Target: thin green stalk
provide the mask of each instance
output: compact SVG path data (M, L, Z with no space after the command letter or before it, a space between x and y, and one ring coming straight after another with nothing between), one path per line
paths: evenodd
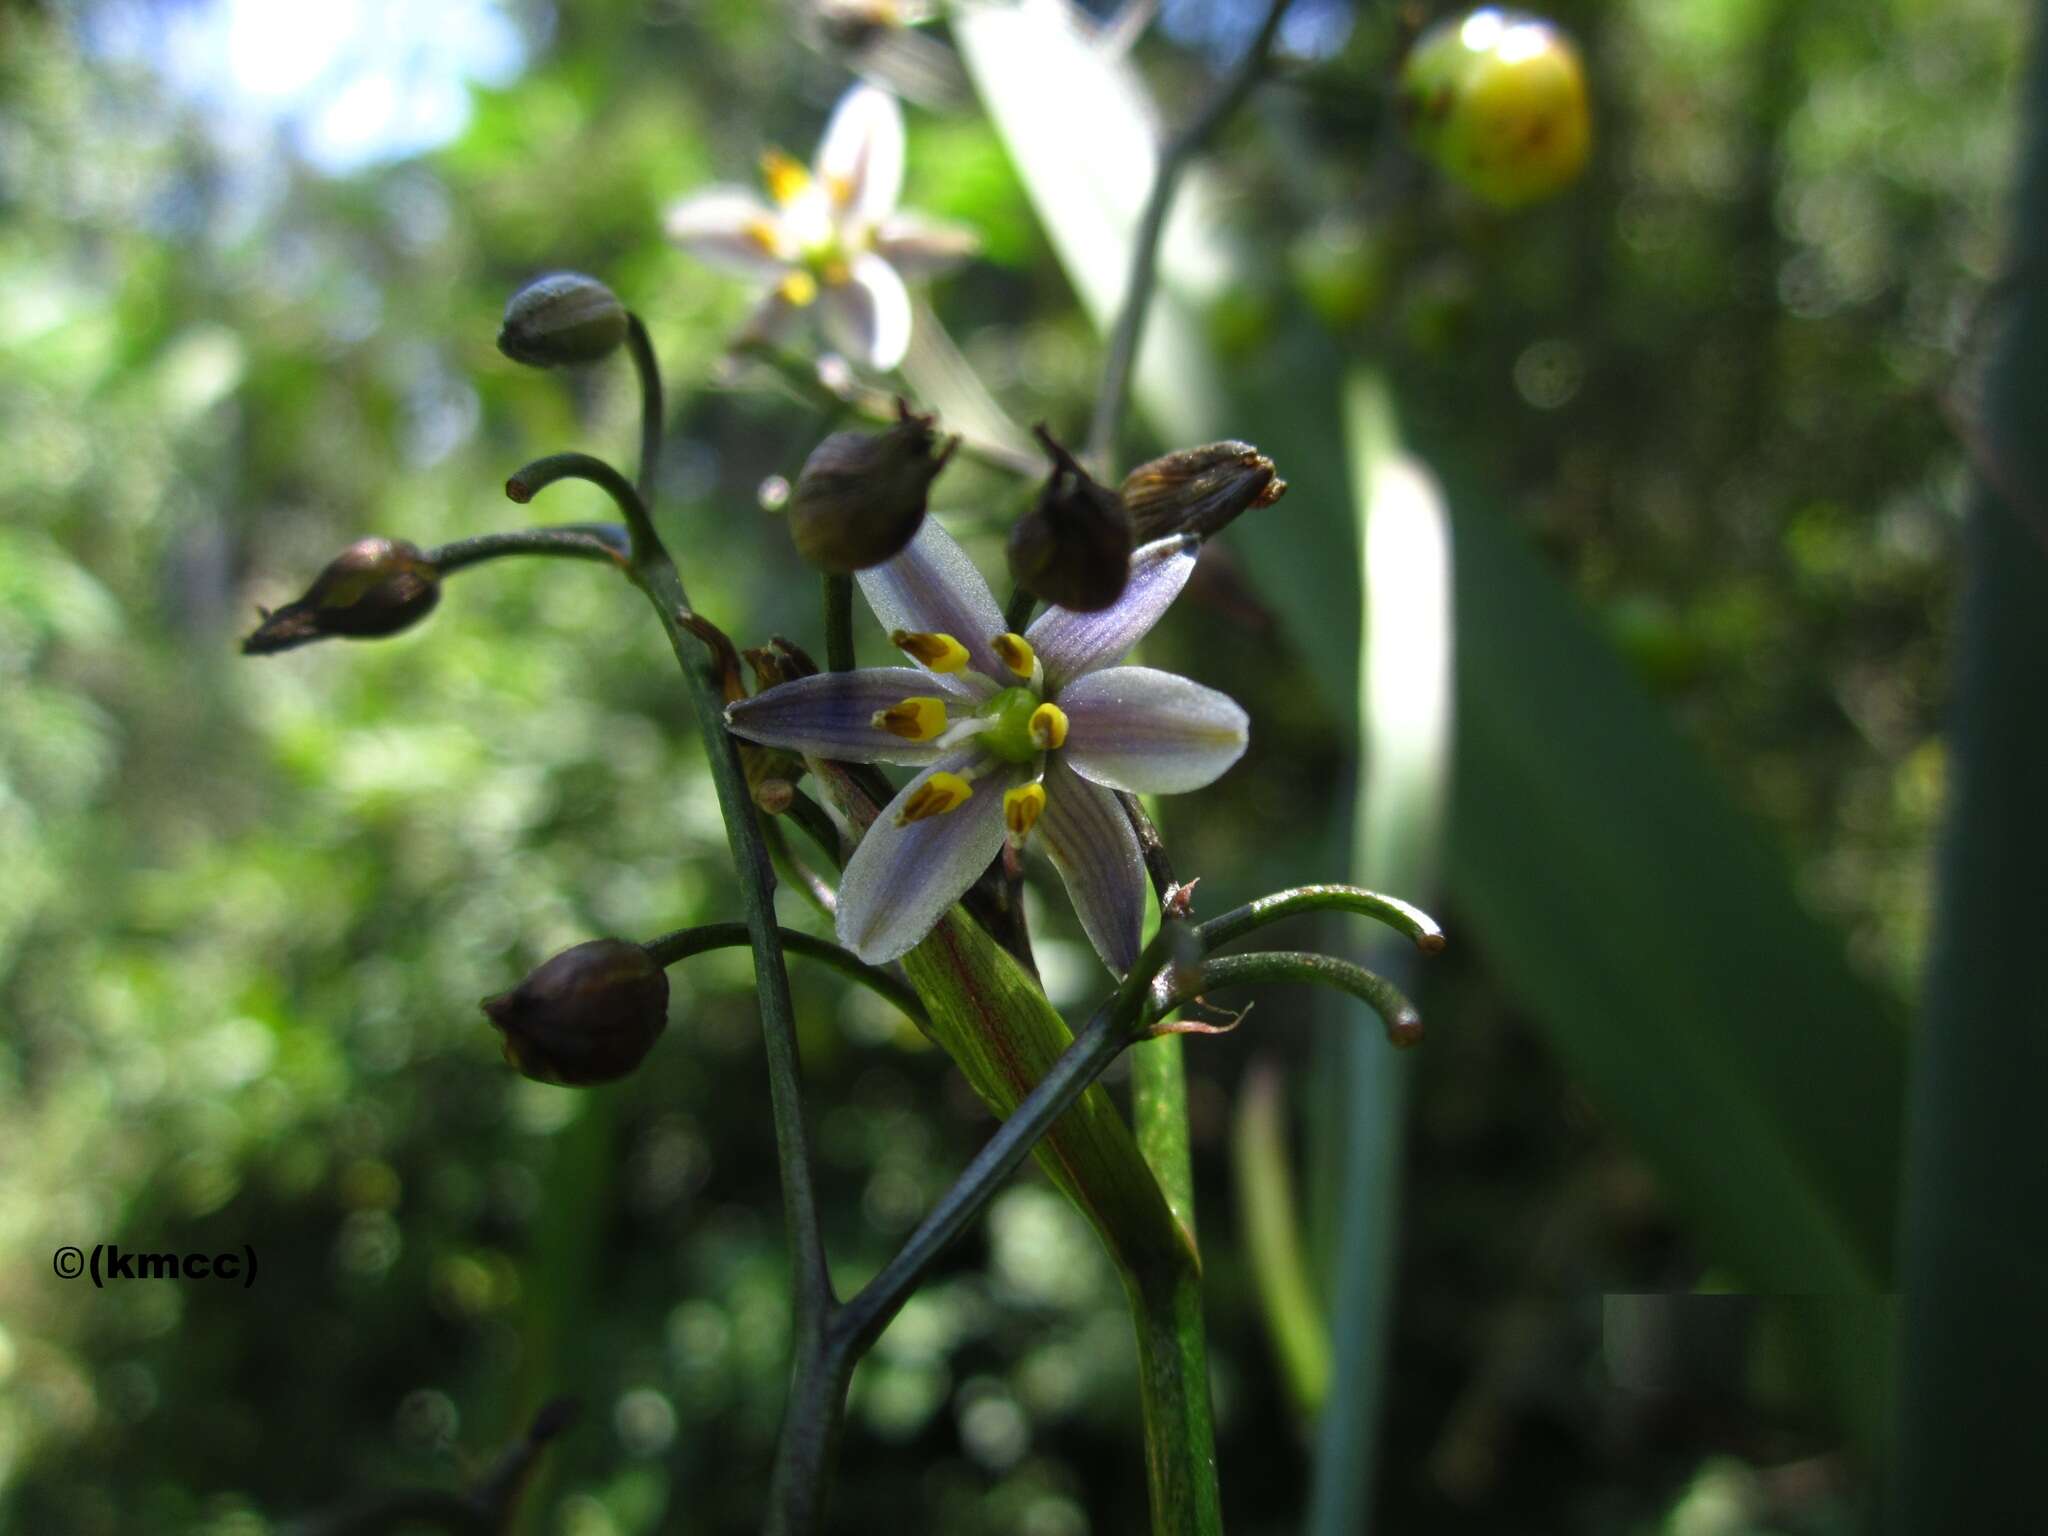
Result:
M1243 1081L1232 1142L1243 1240L1292 1399L1305 1416L1324 1400L1331 1364L1326 1324L1309 1273L1299 1222L1300 1208L1291 1166L1282 1070L1270 1059L1253 1065Z
M1161 149L1150 193L1135 237L1123 304L1108 345L1085 456L1098 471L1106 474L1114 455L1157 275L1159 244L1182 175L1195 154L1244 101L1260 78L1290 0L1270 0L1267 15L1245 53L1198 115Z
M891 1003L925 1029L931 1022L921 1000L906 984L878 968L867 964L834 942L784 927L777 929L784 950L822 962ZM702 953L751 944L751 934L744 923L712 923L678 930L648 941L641 946L656 963L665 967Z
M663 433L663 389L659 367L646 329L638 316L629 312L626 345L637 375L642 399L640 453L636 487L642 502L651 507L656 500Z
M576 524L492 533L455 541L426 552L425 558L444 577L467 567L495 559L514 556L533 556L584 559L621 567L629 556L626 530L618 524Z
M1271 951L1206 958L1197 967L1178 969L1171 978L1164 998L1155 1006L1154 1017L1163 1019L1173 1010L1210 991L1231 986L1282 983L1314 984L1341 990L1366 1003L1381 1017L1390 1044L1404 1049L1420 1042L1423 1031L1422 1018L1412 1003L1389 979L1344 960L1318 953Z
M1298 887L1266 896L1200 924L1196 932L1206 953L1271 923L1306 912L1347 911L1375 918L1407 936L1423 954L1441 952L1446 941L1440 927L1427 913L1405 901L1352 885L1321 884Z
M845 857L838 829L823 808L801 791L792 791L790 806L781 814L802 828L813 843L835 868L843 866Z
M826 574L823 579L824 625L828 670L835 672L852 671L856 665L853 635L853 577L842 574Z

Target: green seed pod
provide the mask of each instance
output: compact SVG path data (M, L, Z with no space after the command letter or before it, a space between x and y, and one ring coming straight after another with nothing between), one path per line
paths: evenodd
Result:
M441 575L416 546L403 540L367 538L352 544L326 566L303 597L274 611L260 610L263 622L242 643L243 654L270 654L330 637L379 638L405 630L427 616L438 602Z
M1096 611L1114 604L1127 582L1133 542L1132 521L1119 494L1095 482L1063 446L1058 444L1041 425L1034 430L1055 466L1034 507L1013 525L1006 548L1012 578L1041 599L1075 611Z
M876 565L899 553L916 534L926 514L929 489L957 447L957 437L939 441L932 416L914 413L899 399L899 423L879 433L845 431L828 436L812 451L788 497L787 514L796 548L806 561L830 573L844 575Z
M485 1000L479 1005L502 1035L506 1060L528 1078L557 1085L584 1086L613 1081L635 1070L667 1026L669 989L665 971L637 944L610 938L584 942L559 953L534 970L514 990Z
M1416 147L1448 175L1488 202L1507 209L1553 197L1579 176L1592 142L1587 86L1577 49L1562 31L1539 17L1488 6L1436 24L1419 38L1402 65L1397 98L1399 112Z
M1190 534L1207 539L1248 510L1270 506L1286 493L1287 483L1278 477L1272 461L1246 442L1224 441L1171 453L1134 468L1126 477L1120 491L1132 524L1134 541L1139 545L1175 534Z
M528 366L547 367L596 363L623 343L628 331L628 312L606 285L584 274L563 271L537 278L515 293L507 305L497 345L506 356Z

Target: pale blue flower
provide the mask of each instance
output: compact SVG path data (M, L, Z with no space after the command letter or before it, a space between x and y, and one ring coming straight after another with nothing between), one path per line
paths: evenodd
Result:
M820 674L783 684L727 708L729 728L751 741L830 759L922 767L871 826L844 870L837 911L838 939L869 964L894 960L916 945L1010 842L1042 846L1062 875L1091 943L1114 972L1124 974L1138 956L1147 895L1142 852L1113 792L1170 793L1204 787L1245 751L1248 721L1243 709L1222 693L1156 669L1116 665L1154 625L1190 578L1199 545L1181 537L1150 543L1133 553L1129 585L1113 606L1091 614L1050 607L1020 636L1008 632L989 588L962 550L933 519L901 554L858 575L863 594L893 640L917 665Z

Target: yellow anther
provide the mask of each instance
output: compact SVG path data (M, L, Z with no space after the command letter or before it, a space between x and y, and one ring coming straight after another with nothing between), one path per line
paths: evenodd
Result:
M763 252L773 257L779 257L783 254L784 238L781 226L773 220L765 217L748 220L743 229L744 236Z
M959 641L947 634L897 630L891 633L890 642L929 670L940 673L953 673L965 669L970 659L968 651Z
M784 301L798 308L806 307L816 300L818 292L816 280L806 271L793 271L786 276L778 287L778 293Z
M901 826L953 811L973 795L972 786L963 778L945 770L930 775L908 795L896 819L896 825Z
M1069 723L1066 714L1054 703L1042 703L1034 710L1028 721L1028 733L1033 745L1042 750L1052 750L1061 747L1067 738Z
M1036 662L1034 647L1022 636L1007 632L994 638L992 648L1003 665L1020 678L1031 678Z
M1041 783L1034 782L1005 791L1003 803L1003 813L1006 830L1012 843L1021 846L1041 815L1046 803L1046 793Z
M829 198L835 207L845 209L851 204L853 193L853 184L851 178L838 175L825 177L825 183Z
M926 741L934 739L946 729L948 723L946 703L937 697L913 696L904 699L889 708L875 712L870 721L875 727L910 741Z
M847 261L839 257L833 257L822 262L818 269L819 278L826 286L837 287L845 286L852 281L851 268Z
M781 151L770 149L761 156L761 168L765 183L771 195L777 203L786 206L793 202L811 186L810 172L799 162Z

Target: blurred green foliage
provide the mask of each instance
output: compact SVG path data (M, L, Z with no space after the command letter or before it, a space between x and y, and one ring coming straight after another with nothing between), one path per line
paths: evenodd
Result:
M672 380L665 521L698 605L755 644L777 630L816 643L816 595L754 487L798 465L823 424L771 390L723 387L718 356L749 295L662 246L662 205L705 180L748 180L761 144L805 148L848 76L771 5L531 8L532 67L440 151L333 180L303 169L282 143L225 141L145 67L83 47L94 8L0 20L0 1517L22 1530L250 1532L378 1486L456 1482L559 1390L591 1406L535 1490L530 1529L578 1533L749 1529L780 1410L787 1317L773 1157L746 959L706 955L673 973L676 1022L642 1074L581 1094L517 1080L472 1004L569 942L732 917L723 839L663 641L624 586L596 567L509 563L463 577L418 632L244 662L235 637L359 534L439 541L522 521L497 488L525 458L571 445L625 456L637 404L623 366L554 379L513 367L490 344L506 293L555 266L597 272L646 317ZM1557 7L1587 48L1598 140L1588 182L1560 204L1505 220L1450 194L1396 143L1385 105L1398 22L1364 7L1337 52L1292 67L1227 136L1218 170L1240 270L1210 319L1225 356L1244 363L1300 323L1388 364L1429 453L1482 467L1789 863L1866 974L1902 995L1917 976L1942 755L1934 728L1963 456L1945 420L1995 267L2015 20L1993 0L1586 2ZM1386 1507L1433 1529L1822 1530L1855 1478L1766 1336L1702 1409L1604 1390L1586 1295L1693 1285L1715 1262L1661 1203L1653 1173L1592 1116L1469 945L1436 969L1416 1098ZM856 1378L839 1517L1060 1536L1142 1523L1129 1335L1110 1274L1078 1219L1034 1176L1017 1185ZM1317 865L1350 748L1303 637L1350 627L1212 562L1155 656L1247 701L1258 724L1246 763L1165 826L1209 912ZM956 1075L873 999L795 971L832 1253L852 1280L880 1262L987 1130ZM961 346L1019 419L1082 420L1095 346L998 142L975 116L913 112L908 203L982 228L987 256L934 294ZM1190 1050L1225 1506L1238 1530L1288 1530L1299 1517L1304 1447L1254 1315L1223 1153L1244 1040ZM47 1255L98 1241L186 1249L256 1246L256 1287L59 1284ZM1055 894L1037 920L1054 1002L1078 1006L1101 980ZM1206 66L1174 42L1232 7L1186 0L1138 50L1176 104ZM959 472L938 504L992 556L1004 483ZM548 520L604 516L595 491L558 488L538 508ZM1279 1007L1254 1014L1261 1047L1299 1056ZM1287 537L1287 502L1229 539Z

